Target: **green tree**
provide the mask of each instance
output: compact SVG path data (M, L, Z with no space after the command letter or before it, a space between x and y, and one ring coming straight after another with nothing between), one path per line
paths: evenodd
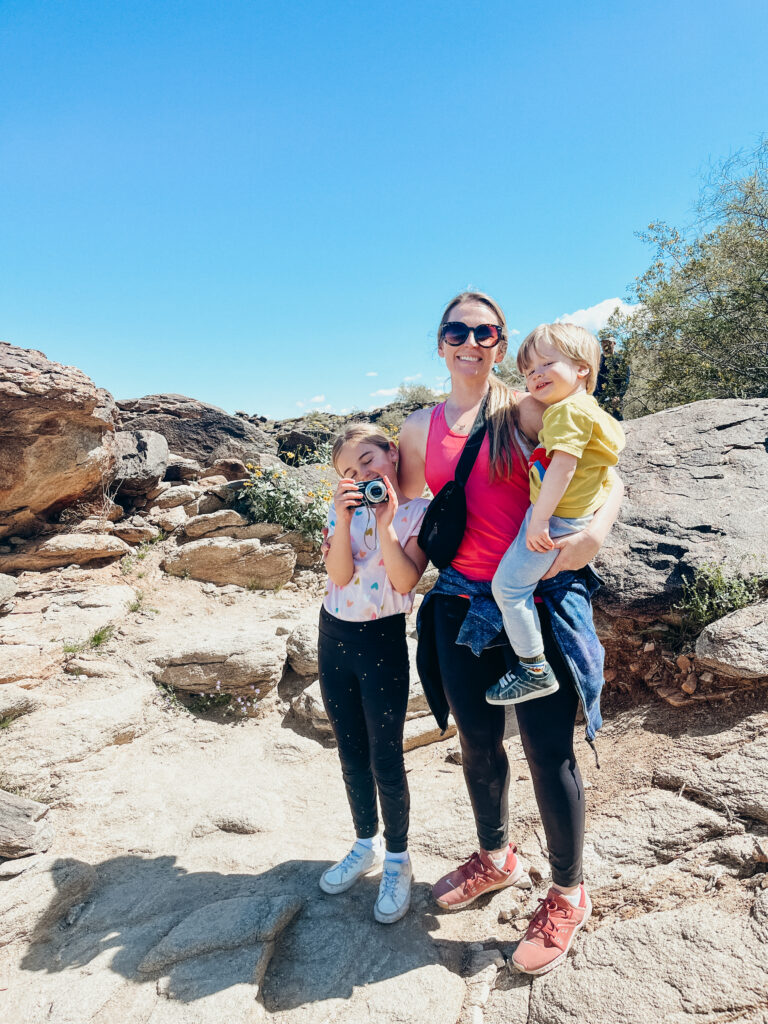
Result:
M604 332L618 338L631 362L632 381L625 404L625 416L635 416L706 398L745 398L768 397L768 136L752 153L738 155L716 169L702 190L692 228L683 232L658 221L642 237L656 248L653 264L635 283L631 297L639 306L630 317L615 313Z

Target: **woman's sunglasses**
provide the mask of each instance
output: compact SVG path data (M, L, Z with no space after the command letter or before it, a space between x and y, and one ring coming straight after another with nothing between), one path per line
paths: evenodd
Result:
M490 324L480 324L472 329L462 322L447 322L442 326L441 339L451 346L460 346L466 342L471 332L473 334L477 345L484 348L490 348L496 346L502 339L503 335L501 326Z

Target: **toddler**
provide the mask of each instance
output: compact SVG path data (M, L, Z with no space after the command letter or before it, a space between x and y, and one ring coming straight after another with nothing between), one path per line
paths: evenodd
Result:
M595 511L603 505L612 485L612 471L625 442L620 423L601 409L593 395L601 353L596 338L583 328L570 324L544 324L536 328L521 344L516 363L526 379L528 391L546 406L538 446L528 461L531 504L517 536L500 563L492 582L493 596L501 609L508 638L519 662L485 693L487 702L494 704L515 704L556 692L559 684L545 656L540 624L533 597L535 587L559 554L553 540L588 528Z

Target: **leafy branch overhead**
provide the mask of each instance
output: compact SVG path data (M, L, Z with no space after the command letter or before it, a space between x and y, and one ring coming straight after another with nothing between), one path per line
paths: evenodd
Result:
M616 336L628 354L632 369L632 382L625 406L625 415L636 416L705 398L768 398L768 136L751 155L740 154L718 168L701 191L693 226L685 232L660 222L651 224L642 238L656 249L654 261L645 273L636 280L631 298L640 305L631 316L615 313L602 334Z

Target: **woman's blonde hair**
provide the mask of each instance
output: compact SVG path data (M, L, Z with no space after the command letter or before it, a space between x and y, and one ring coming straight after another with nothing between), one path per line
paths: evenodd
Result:
M489 477L491 481L508 477L512 474L515 458L520 459L527 470L527 463L517 438L519 427L516 395L492 372L489 378L489 394L486 408L487 430L490 448L489 455ZM500 306L489 296L481 292L465 291L454 297L445 308L438 329L438 344L441 340L443 327L450 319L450 313L455 306L466 301L480 302L488 307L501 328L501 339L498 347L503 356L507 353L508 333L506 319Z
M336 438L332 448L332 462L337 473L341 474L337 464L338 457L343 447L347 444L371 443L388 452L397 447L393 441L378 427L374 424L366 422L350 423Z
M537 353L542 342L550 344L570 360L588 367L589 372L586 381L586 390L591 395L594 391L599 370L601 351L596 338L583 327L568 323L539 324L522 342L517 355L517 366L521 373L525 373L533 361L533 355Z

